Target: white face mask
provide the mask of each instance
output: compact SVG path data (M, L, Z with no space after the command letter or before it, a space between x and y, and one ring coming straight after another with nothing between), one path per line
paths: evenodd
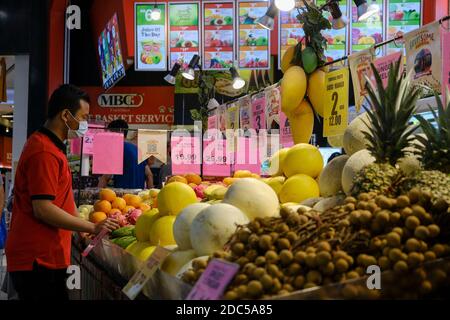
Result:
M67 122L66 121L66 125L68 128L68 139L72 139L82 137L87 133L88 129L88 122L84 120L85 121L79 121L69 112L73 119L78 122L78 129L76 130L71 129L67 124Z

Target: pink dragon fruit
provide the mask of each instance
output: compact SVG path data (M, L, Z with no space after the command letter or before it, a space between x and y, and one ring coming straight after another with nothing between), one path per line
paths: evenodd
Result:
M109 216L109 217L113 219L117 220L118 224L122 227L125 226L129 224L126 216L119 212L116 212Z
M196 192L197 197L203 199L205 197L204 192L204 191L207 187L207 185L201 184L197 186L194 188L195 194Z
M135 225L138 218L142 213L143 212L139 209L135 209L129 213L127 217L128 222L132 225Z

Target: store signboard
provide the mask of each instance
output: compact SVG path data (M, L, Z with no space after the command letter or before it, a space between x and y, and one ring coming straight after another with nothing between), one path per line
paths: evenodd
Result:
M200 175L201 171L201 161L200 157L201 153L200 139L196 137L186 136L179 136L175 134L172 134L171 139L171 151L172 173L174 175L181 175L189 173L194 173Z
M348 27L340 29L326 29L322 31L322 35L326 38L327 42L327 48L325 51L325 55L328 61L331 61L342 57L346 55L347 33ZM348 16L347 15L347 0L340 0L339 3L339 7L344 17ZM322 7L328 0L317 0L316 2L317 6ZM324 13L324 17L327 18L331 22L332 18L331 14L325 10Z
M220 176L230 176L231 172L231 165L232 159L231 155L228 151L226 139L216 139L217 135L215 135L211 138L205 139L203 142L204 147L203 152L203 176L213 176L215 177Z
M348 92L349 73L348 68L343 68L326 74L326 93L324 115L324 122L323 135L324 137L340 135L344 133L348 123Z
M270 69L270 31L255 23L257 19L264 16L269 6L269 2L264 0L258 1L247 1L243 0L238 2L238 26L237 30L238 34L238 57L239 61L238 65L240 69L252 69L250 70Z
M234 30L235 24L235 7L233 1L205 1L203 4L203 36L202 65L204 70L227 70L233 65L235 54L235 34Z
M155 4L151 3L135 3L135 71L163 71L167 70L167 52L166 3L161 3ZM155 15L151 12L159 10L160 14L157 20L155 19Z
M119 31L117 14L114 14L112 18L108 22L104 30L103 30L98 38L98 48L97 48L101 66L103 86L105 90L107 90L116 84L121 78L125 76L125 71L121 49Z
M117 119L124 119L128 124L137 125L172 125L174 118L173 114L174 102L174 86L168 86L154 87L147 86L143 87L113 87L106 95L101 87L82 87L89 94L91 102L90 107L90 118L96 122L103 122L108 123Z
M289 47L294 46L303 39L304 33L302 28L302 24L297 20L298 10L294 9L290 11L279 11L278 22L279 20L278 29L279 42L278 45L278 66L281 70L281 61L284 54ZM297 6L303 6L302 0L301 2L297 2Z
M201 42L200 35L200 6L199 2L174 2L169 4L168 8L169 16L169 68L170 70L177 61L185 69L194 55L199 55L200 53Z
M357 8L354 2L352 0L352 10L351 39L351 52L355 52L367 49L375 44L383 41L383 25L384 5L382 0L371 0L373 1L368 1L368 5L375 6L379 6L379 13L375 14L370 17L365 21L358 21ZM377 54L382 55L383 50L379 50Z
M422 0L389 0L387 37L390 39L404 34L416 29L420 28L422 15ZM403 43L399 40L388 44L388 53L399 51L403 51Z

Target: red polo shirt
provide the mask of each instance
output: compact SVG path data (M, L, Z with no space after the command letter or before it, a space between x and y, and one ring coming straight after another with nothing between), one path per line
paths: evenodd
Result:
M31 135L25 145L18 164L14 185L14 199L11 226L6 245L7 267L8 271L21 271L32 270L34 261L43 266L52 269L67 268L70 264L71 238L72 232L51 226L39 220L33 215L32 200L37 199L47 199L52 201L55 205L71 214L75 214L75 206L72 188L72 176L65 152L66 148L63 142L47 128L42 128Z

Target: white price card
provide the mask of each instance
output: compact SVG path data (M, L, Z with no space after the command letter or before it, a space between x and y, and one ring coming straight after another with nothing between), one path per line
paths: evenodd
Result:
M131 300L134 300L141 291L146 283L151 278L167 256L169 255L171 251L162 247L158 246L154 251L147 261L145 261L140 269L133 276L122 290L127 297Z

